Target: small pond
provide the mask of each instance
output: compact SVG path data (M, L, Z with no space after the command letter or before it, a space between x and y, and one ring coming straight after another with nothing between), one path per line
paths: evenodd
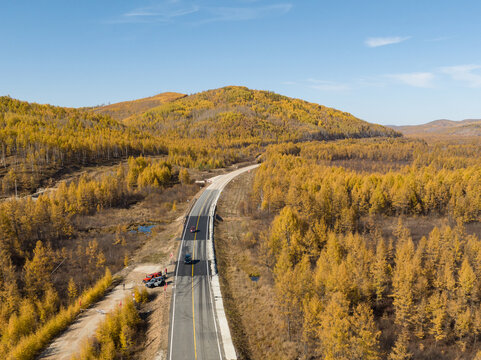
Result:
M139 233L150 234L152 230L152 228L156 225L154 224L150 225L139 225L137 228L137 230L131 230L128 232L133 233Z

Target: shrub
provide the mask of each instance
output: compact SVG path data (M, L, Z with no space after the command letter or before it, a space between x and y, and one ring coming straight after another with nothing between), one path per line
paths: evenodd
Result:
M138 329L141 320L133 302L130 297L126 297L123 302L123 306L115 310L111 313L107 315L105 320L99 325L94 339L89 341L84 344L79 355L72 358L75 360L108 359L114 359L119 357L119 355L128 357L132 351L132 347L135 342L135 334ZM139 291L137 287L134 291L136 295L140 296L145 291Z

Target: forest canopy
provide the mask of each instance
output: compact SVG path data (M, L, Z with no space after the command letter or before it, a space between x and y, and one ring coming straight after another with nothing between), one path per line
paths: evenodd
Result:
M264 254L267 271L273 277L278 309L282 314L281 327L286 330L284 341L289 341L298 356L307 353L315 358L330 359L377 359L476 358L480 355L481 313L481 244L479 226L481 219L481 145L476 141L431 141L402 139L371 139L277 144L269 147L263 157L263 162L255 175L251 193L255 218L272 219L262 229L250 234L249 245L255 244L253 252ZM430 230L419 229L420 224ZM286 279L294 279L286 286Z

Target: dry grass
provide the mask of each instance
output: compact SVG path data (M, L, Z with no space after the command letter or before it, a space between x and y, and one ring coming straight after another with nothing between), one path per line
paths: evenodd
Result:
M423 236L428 237L429 233L436 227L441 229L445 226L455 227L457 224L455 220L448 217L435 216L432 215L428 216L405 216L401 217L404 226L409 229L412 239L416 244ZM395 238L394 234L393 234L398 224L398 217L390 217L382 215L378 215L370 218L366 217L360 220L362 230L374 227L379 229L385 239ZM469 234L473 234L481 238L481 223L477 222L473 222L464 224L466 232Z

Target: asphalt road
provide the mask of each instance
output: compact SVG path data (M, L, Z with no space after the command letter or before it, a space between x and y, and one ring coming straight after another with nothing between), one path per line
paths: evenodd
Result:
M211 274L206 246L208 234L209 212L211 205L215 203L225 185L236 176L254 167L248 167L211 179L212 183L204 191L192 208L185 224L176 268L170 318L169 341L169 347L168 352L170 360L191 360L224 359L220 335L216 320L209 278ZM193 260L192 264L184 264L185 253L190 253ZM189 232L192 226L196 226L197 232Z

